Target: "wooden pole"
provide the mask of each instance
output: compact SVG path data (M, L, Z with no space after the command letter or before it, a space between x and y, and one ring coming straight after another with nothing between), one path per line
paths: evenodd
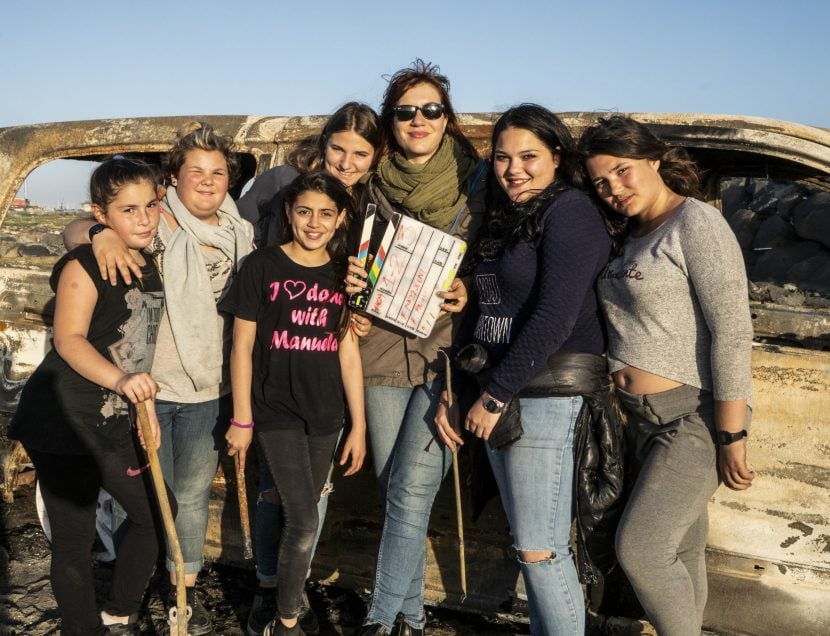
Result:
M169 621L171 628L176 627L176 636L187 636L187 609L185 575L184 560L177 534L175 523L155 445L155 440L149 421L146 404L142 402L136 405L138 428L145 443L145 448L148 458L150 471L164 526L166 537L172 553L176 572L176 608L170 610Z
M245 474L244 468L241 463L239 453L234 456L235 464L235 470L238 502L243 540L243 558L250 559L253 557L250 522Z
M457 527L459 546L460 574L462 594L461 603L465 601L467 594L466 565L464 542L464 534L462 504L460 488L460 479L457 453L458 451L458 445L452 453L452 462L454 486L457 520ZM451 424L455 425L456 423L452 421L453 416L452 411L453 405L450 357L445 351L441 350L445 358L445 367L448 415Z

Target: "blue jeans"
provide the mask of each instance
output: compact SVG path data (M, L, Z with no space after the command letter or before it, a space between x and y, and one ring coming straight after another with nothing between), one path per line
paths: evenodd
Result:
M259 468L259 486L254 519L254 537L257 580L265 587L277 587L277 564L279 541L282 532L283 520L282 506L265 498L268 493L275 494L275 483L259 444L254 442ZM317 505L319 523L311 554L312 561L319 540L326 514L329 495L333 491L332 482L333 459Z
M156 401L156 409L161 431L161 444L158 454L165 480L174 494L178 503L178 513L176 519L176 528L185 563L185 574L199 573L203 565L203 551L208 519L208 506L211 484L217 470L220 451L225 448L224 437L230 415L230 395L201 403L180 403ZM170 572L175 572L175 565L168 546L167 567Z
M434 419L442 386L441 381L409 388L373 386L365 389L367 423L378 485L384 508L385 517L377 558L375 578L366 623L378 623L391 630L400 611L410 626L422 629L425 622L423 606L426 534L433 501L451 464L452 455L437 435Z
M504 509L509 521L516 551L551 551L553 557L530 564L517 555L528 593L531 634L582 635L585 630L585 611L582 591L569 547L573 485L573 445L574 425L582 403L582 397L520 398L523 435L517 442L503 450L487 450L499 488Z

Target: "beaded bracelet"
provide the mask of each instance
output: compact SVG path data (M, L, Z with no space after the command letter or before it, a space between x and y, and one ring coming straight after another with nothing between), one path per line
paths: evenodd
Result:
M232 418L230 420L231 427L232 426L243 429L250 429L254 427L254 420L246 424L241 423Z

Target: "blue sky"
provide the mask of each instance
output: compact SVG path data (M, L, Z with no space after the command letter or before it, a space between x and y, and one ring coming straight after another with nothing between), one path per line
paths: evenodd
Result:
M556 111L595 110L686 112L756 115L830 127L830 40L825 32L830 20L830 3L818 0L772 1L765 0L633 1L526 0L522 1L418 0L410 2L259 1L139 2L28 0L2 3L3 19L0 25L0 127L38 122L130 116L201 114L325 114L352 98L378 105L389 74L418 57L438 63L451 80L454 105L459 112L498 111L520 101L536 101ZM85 188L86 175L63 170L49 178L60 182L70 200ZM53 206L56 186L33 176L29 184L29 197Z

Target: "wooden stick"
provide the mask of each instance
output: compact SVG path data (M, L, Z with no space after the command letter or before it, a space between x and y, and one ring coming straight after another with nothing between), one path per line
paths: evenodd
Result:
M461 602L463 603L467 595L466 564L464 542L464 534L462 506L458 460L457 455L458 447L457 444L455 449L452 453L452 461L457 521L457 527L459 546L460 571L462 595ZM445 351L441 350L445 357L445 367L447 398L448 417L452 425L456 424L452 420L452 414L453 400L452 395L451 366L450 357Z
M187 636L187 623L188 619L187 608L184 560L177 534L175 523L158 457L154 436L149 421L146 404L143 402L136 405L138 428L145 443L145 449L148 459L154 490L156 494L163 521L166 537L172 553L176 572L176 606L175 611L171 608L169 619L170 627L176 627L176 636Z
M239 452L234 457L237 488L237 493L241 525L243 541L243 558L249 559L253 558L250 522L246 485L245 472L241 462Z

